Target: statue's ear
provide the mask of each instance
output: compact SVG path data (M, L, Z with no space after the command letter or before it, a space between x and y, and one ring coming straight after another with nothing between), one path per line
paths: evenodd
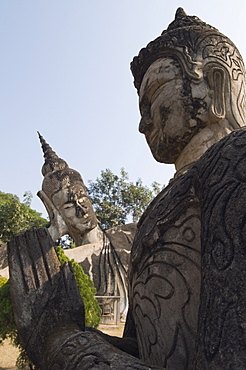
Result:
M40 190L41 191L38 191L37 195L42 201L48 213L50 220L51 223L54 218L55 218L55 213L56 215L57 210L53 204L44 191Z
M215 122L221 119L225 118L226 111L225 102L225 72L222 68L215 66L217 67L212 67L209 71L207 75L209 87L210 89L211 102L210 111L210 117L212 122Z
M61 237L62 236L68 233L68 228L61 215L57 209L49 198L44 191L40 190L37 194L44 204L45 207L48 213L50 220L50 226L48 229L50 233L53 240L54 241Z

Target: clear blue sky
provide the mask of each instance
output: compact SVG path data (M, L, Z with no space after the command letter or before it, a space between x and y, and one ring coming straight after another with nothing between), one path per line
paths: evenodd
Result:
M246 0L223 1L171 0L0 0L0 136L1 140L0 154L1 191L17 194L21 199L24 192L28 189L35 195L31 207L46 215L44 208L36 193L41 188L42 178L40 171L43 162L43 158L36 132L38 129L60 157L66 160L70 166L81 173L86 183L100 175L101 170L109 168L117 174L123 166L133 182L140 176L148 187L155 180L166 185L173 172L172 166L158 164L152 157L143 136L138 131L139 116L137 95L133 85L129 64L138 51L161 33L173 19L177 7L182 6L189 15L197 15L203 20L217 28L233 40L246 60Z

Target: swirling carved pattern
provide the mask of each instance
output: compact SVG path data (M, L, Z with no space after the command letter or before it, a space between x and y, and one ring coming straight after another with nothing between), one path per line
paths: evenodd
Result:
M137 334L140 350L141 358L147 363L166 367L168 369L188 369L192 362L194 354L198 315L200 284L200 208L194 193L191 177L185 175L171 184L153 201L140 221L139 228L132 251L131 288L133 292L131 299L131 305L137 330Z
M62 326L57 328L48 338L46 350L46 361L42 369L59 370L92 369L133 370L148 370L151 369L139 360L117 349L105 341L101 336L96 333L88 332L82 332L78 330L72 325L66 327Z
M202 270L201 301L198 332L198 346L196 368L202 369L246 369L246 334L245 330L246 316L246 296L245 292L246 270L246 251L245 247L246 243L246 177L245 173L246 163L246 130L238 130L225 138L210 149L195 166L199 180L197 184L197 190L201 203L202 228L201 232L202 248Z
M231 75L234 80L238 80L239 76L244 74L244 66L242 58L238 52L235 46L229 40L222 36L215 33L216 34L210 34L209 37L203 39L200 45L204 45L203 53L202 55L204 59L210 58L217 59L221 62L227 65L231 70Z
M246 270L246 170L246 130L242 129L232 133L210 148L192 169L171 184L151 204L140 221L139 228L133 248L130 280L133 292L130 298L130 305L134 315L141 356L146 362L158 364L169 369L193 369L193 356L196 352L195 368L201 370L210 368L219 369L246 369L246 296L245 292ZM196 311L199 301L199 231L200 226L198 222L201 209L201 232L202 273L201 296L197 337L197 350L195 349L196 331Z

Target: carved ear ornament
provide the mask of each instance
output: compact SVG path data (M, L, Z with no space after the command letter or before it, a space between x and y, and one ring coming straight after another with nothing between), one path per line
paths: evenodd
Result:
M212 101L210 108L210 118L212 122L215 122L221 119L225 118L226 113L225 100L225 70L222 68L220 68L217 66L210 68L209 73L208 71L207 77L211 95Z

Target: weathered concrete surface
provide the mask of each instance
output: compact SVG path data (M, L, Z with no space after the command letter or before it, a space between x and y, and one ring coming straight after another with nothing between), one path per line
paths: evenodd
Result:
M193 174L187 173L171 182L169 186L164 189L150 205L140 220L136 237L132 249L130 279L130 308L133 313L134 320L137 330L141 357L149 364L162 364L169 369L192 369L192 364L194 360L200 298L200 290L201 270L200 266L201 252L201 244L200 233L201 225L199 200L194 191Z

